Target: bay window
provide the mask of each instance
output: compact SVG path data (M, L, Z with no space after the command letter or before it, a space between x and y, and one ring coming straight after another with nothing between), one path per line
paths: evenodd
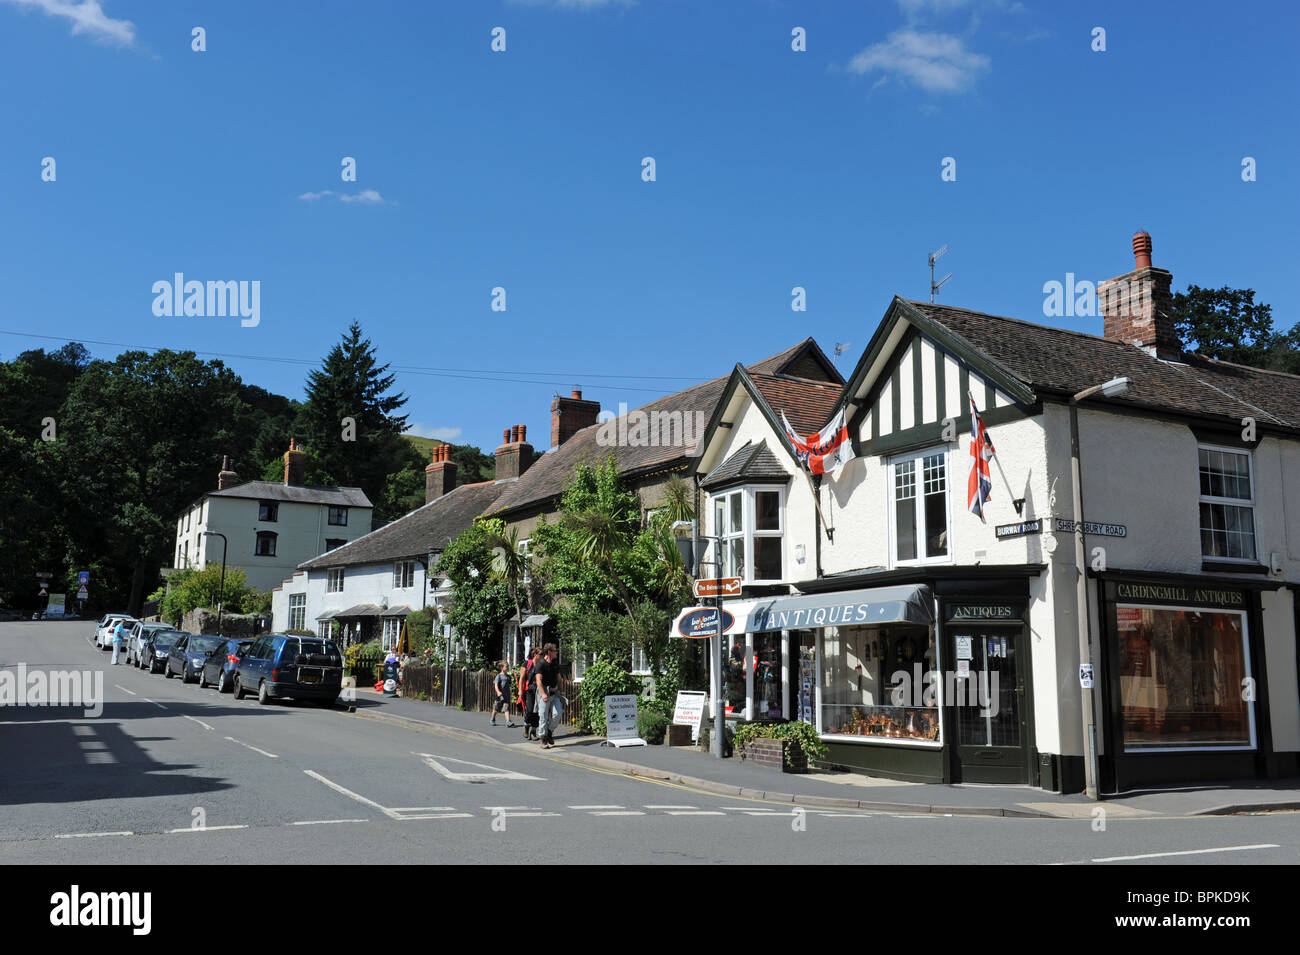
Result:
M714 555L718 554L717 544L721 543L721 552L713 572L715 576L724 577L738 576L746 582L782 580L784 571L783 538L784 489L780 488L740 488L713 496L713 533L719 540L711 545Z

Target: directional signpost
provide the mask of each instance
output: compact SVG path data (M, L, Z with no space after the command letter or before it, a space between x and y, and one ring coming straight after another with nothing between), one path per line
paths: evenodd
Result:
M696 598L731 597L737 597L741 595L741 577L728 577L726 578L700 579L695 581L694 591Z

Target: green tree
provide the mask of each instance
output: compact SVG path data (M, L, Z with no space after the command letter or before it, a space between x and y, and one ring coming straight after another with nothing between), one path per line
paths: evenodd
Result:
M147 590L152 590L159 566L170 564L177 516L211 486L223 453L247 448L255 416L239 396L239 379L219 362L201 362L193 352L125 352L113 361L95 361L77 377L60 412L58 438L36 448L47 492L56 495L62 516L57 530L66 536L69 565L108 564L107 572L93 581L95 588L118 587L117 599L125 598L128 611L138 614Z
M489 661L500 657L502 626L511 613L512 601L507 585L492 572L494 556L488 542L492 537L503 533L505 527L500 520L480 520L467 527L439 556L436 571L450 580L452 587L452 606L447 620L467 643L473 666L486 666Z
M1214 359L1266 369L1300 373L1300 323L1284 334L1274 330L1270 304L1254 302L1254 289L1206 288L1189 285L1186 291L1173 294L1173 310L1176 329L1185 348Z
M295 425L299 437L318 460L322 471L331 476L337 485L360 487L376 507L376 516L390 519L401 515L386 512L384 492L387 476L408 465L410 445L403 437L407 417L396 413L408 401L404 393L389 394L396 377L387 373L388 365L379 365L371 341L364 338L359 324L354 321L340 342L329 352L320 368L309 373L306 389L307 399ZM355 429L354 439L345 438L344 419L352 419Z
M223 587L221 566L210 564L202 569L186 568L171 575L165 585L150 595L149 599L159 601L159 616L179 627L185 614L197 608L216 610L220 599L225 614L246 613L263 613L269 611L269 594L249 588L243 568L227 566Z

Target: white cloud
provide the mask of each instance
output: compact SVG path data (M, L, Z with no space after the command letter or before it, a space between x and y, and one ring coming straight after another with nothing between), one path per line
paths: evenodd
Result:
M395 204L383 198L377 190L367 189L355 194L339 193L329 189L318 192L306 192L297 196L300 200L312 202L328 198L337 198L340 202L376 205Z
M435 439L450 443L459 439L463 433L461 428L441 426L437 427L430 427L419 423L409 424L406 434Z
M19 0L0 0L24 8L35 8L51 16L62 17L72 21L72 35L86 34L96 41L127 47L135 43L136 27L130 20L114 19L105 14L98 0Z
M976 74L989 68L990 57L965 50L964 40L952 35L902 30L890 34L886 41L864 49L849 62L848 70L859 75L877 72L907 80L930 92L955 93L965 91L974 81Z

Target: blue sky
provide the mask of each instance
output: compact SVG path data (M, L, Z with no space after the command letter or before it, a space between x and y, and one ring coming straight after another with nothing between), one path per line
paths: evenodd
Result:
M539 449L548 443L550 398L577 385L606 408L638 404L814 336L824 348L852 343L839 364L847 373L894 295L928 298L927 253L948 244L940 302L1100 333L1099 317L1043 317L1044 282L1114 277L1132 268L1130 237L1139 227L1153 234L1154 261L1185 285L1253 287L1283 328L1297 323L1295 178L1298 9L1293 3L1051 3L1044 0L906 0L851 3L669 2L169 3L95 0L0 0L0 331L248 356L227 359L244 380L299 398L305 376L355 317L396 371L417 431L493 449L504 426L523 423ZM189 279L260 281L260 320L154 316L152 285L180 271ZM57 342L0 333L0 358ZM792 287L806 288L807 312L790 310ZM356 158L357 181L340 180L342 157ZM1242 182L1242 157L1256 159L1257 181ZM491 311L493 287L506 289L506 312ZM207 51L191 50L193 27L205 28ZM940 179L944 156L956 160L956 182ZM493 27L505 28L506 51L491 50ZM56 159L56 181L41 181L45 156ZM791 50L793 28L806 30L806 51ZM655 158L656 182L641 179L645 156ZM1094 27L1105 28L1105 52L1092 50ZM122 350L92 343L97 358Z

